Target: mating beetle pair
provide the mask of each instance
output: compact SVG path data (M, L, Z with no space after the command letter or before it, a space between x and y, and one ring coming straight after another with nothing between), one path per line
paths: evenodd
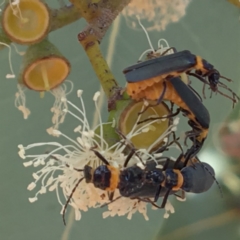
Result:
M183 82L180 77L182 73L196 77L205 84L209 85L213 92L217 92L231 99L235 103L239 98L235 93L224 84L219 81L220 77L230 81L232 80L223 77L210 63L198 56L194 55L189 51L186 50L168 55L163 55L131 66L123 70L127 81L127 92L131 97L132 99L139 100L141 99L156 100L158 105L162 100L167 100L178 106L180 109L189 119L188 123L192 127L192 131L187 132L186 137L191 139L193 142L192 148L188 149L185 155L185 160L186 162L197 154L200 150L208 134L210 119L209 112L202 103L200 98L194 93L192 88ZM223 93L217 88L223 87L232 93L233 97L231 97ZM191 71L195 69L195 74Z

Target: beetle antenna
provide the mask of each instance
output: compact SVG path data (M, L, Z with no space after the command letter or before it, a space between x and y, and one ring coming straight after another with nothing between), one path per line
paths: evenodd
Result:
M71 168L70 165L60 160L60 159L53 155L50 155L51 158L57 161L65 164L65 166ZM85 171L82 169L73 168L74 170L80 172ZM48 153L50 152L45 152Z
M204 168L210 175L214 180L216 183L220 192L221 198L223 198L223 192L219 182L218 182L216 178L210 171L207 167L202 164ZM198 158L199 162L202 162L199 160Z
M98 158L106 165L110 165L106 158L100 153L92 148L93 149L91 149Z
M219 75L219 77L228 81L229 82L233 82L233 80L225 77L221 75Z
M201 164L204 168L214 180L218 186L218 188L220 192L221 197L223 198L223 192L219 182L218 182L216 178L210 171L200 160L197 156L195 156L195 160L199 163L201 163ZM194 167L194 163L193 161L193 165Z
M83 177L84 178L80 178L72 190L71 193L68 198L64 206L63 213L63 221L65 226L66 226L65 215L67 207L73 195L81 181L85 178Z

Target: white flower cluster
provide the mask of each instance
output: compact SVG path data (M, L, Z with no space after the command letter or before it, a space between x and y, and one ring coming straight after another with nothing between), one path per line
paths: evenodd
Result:
M136 16L138 15L142 20L146 20L151 24L147 29L150 30L155 30L160 31L166 29L167 25L173 22L178 22L186 13L186 9L191 1L189 0L174 0L170 1L160 0L147 0L149 1L141 0L132 0L126 8L124 9L123 14L126 18L128 25L133 28L137 28L136 25Z
M94 187L93 184L86 183L84 179L79 184L79 180L84 177L83 172L76 170L83 169L86 164L94 168L104 163L92 151L93 147L113 166L121 169L127 156L123 152L126 146L126 142L134 136L146 130L150 124L158 120L151 121L138 130L133 130L137 128L134 126L131 132L123 139L110 147L103 137L104 132L103 128L104 124L108 124L112 127L114 127L112 123L103 123L101 117L99 109L97 107L97 100L99 96L99 92L95 94L93 99L99 116L99 124L94 130L90 128L89 122L86 117L86 113L81 90L78 90L78 94L81 104L81 109L76 106L64 98L61 100L79 113L77 115L68 109L64 110L79 120L80 124L74 131L79 134L75 141L58 130L53 130L53 134L66 138L69 143L68 145L63 145L57 142L36 143L26 146L19 145L19 155L23 160L30 159L22 164L26 167L32 166L40 170L33 173L34 181L28 185L28 190L32 191L36 186L40 186L34 197L29 198L30 203L37 201L40 194L44 194L48 192L55 191L57 196L58 201L62 207L61 214L63 213L65 204L68 198L72 193L74 188L76 188L68 204L73 207L75 211L75 219L78 220L81 218L81 211L86 211L92 207L94 208L106 204L109 209L103 213L103 218L116 215L121 216L127 214L129 220L136 211L140 212L148 221L147 212L147 203L134 199L121 197L117 200L109 203L108 192ZM36 155L27 155L26 151L33 148L41 147L42 146L51 146L55 149L48 153ZM149 149L138 149L136 154L144 161L150 157L155 158L149 154ZM158 140L166 138L172 131L176 131L176 126L179 122L177 117L174 122ZM139 158L134 155L129 162L129 165L140 163ZM169 212L173 213L174 211L169 202L165 209L167 212L166 218ZM114 191L114 199L119 198L119 190ZM100 133L96 135L96 128L100 128Z

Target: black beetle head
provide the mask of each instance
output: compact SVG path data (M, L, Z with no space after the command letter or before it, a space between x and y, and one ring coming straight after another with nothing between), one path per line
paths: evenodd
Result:
M111 170L105 165L100 165L100 166L96 168L93 174L93 183L96 188L99 188L103 190L106 190L106 188L110 187L111 174Z
M208 79L210 86L211 90L215 92L217 91L219 82L220 75L218 71L216 71L212 72L208 77Z

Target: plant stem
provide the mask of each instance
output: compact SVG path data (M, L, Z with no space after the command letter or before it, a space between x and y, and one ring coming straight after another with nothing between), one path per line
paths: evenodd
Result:
M97 38L99 42L101 41L104 36L114 20L123 9L125 7L126 7L131 0L99 0L98 2L95 0L93 4L91 0L70 0L75 7L78 8L81 15L89 24L85 30L83 31L87 32L91 32L91 34L96 35Z
M119 13L131 0L99 0L96 4L96 0L93 4L90 0L70 0L79 10L82 17L90 24L78 35L78 39L81 44L86 52L92 65L95 72L98 77L101 84L106 95L108 100L114 97L119 89L118 85L107 63L102 55L99 44L110 26Z
M74 22L81 18L81 15L78 10L74 5L69 5L71 6L66 6L59 9L51 9L52 22L51 23L50 31L54 31L58 29Z
M105 93L108 99L112 97L114 95L115 91L118 87L118 85L114 78L113 74L111 72L107 63L103 57L100 48L99 44L94 35L85 35L84 33L80 33L78 39L81 44L85 50L96 74L98 77Z

